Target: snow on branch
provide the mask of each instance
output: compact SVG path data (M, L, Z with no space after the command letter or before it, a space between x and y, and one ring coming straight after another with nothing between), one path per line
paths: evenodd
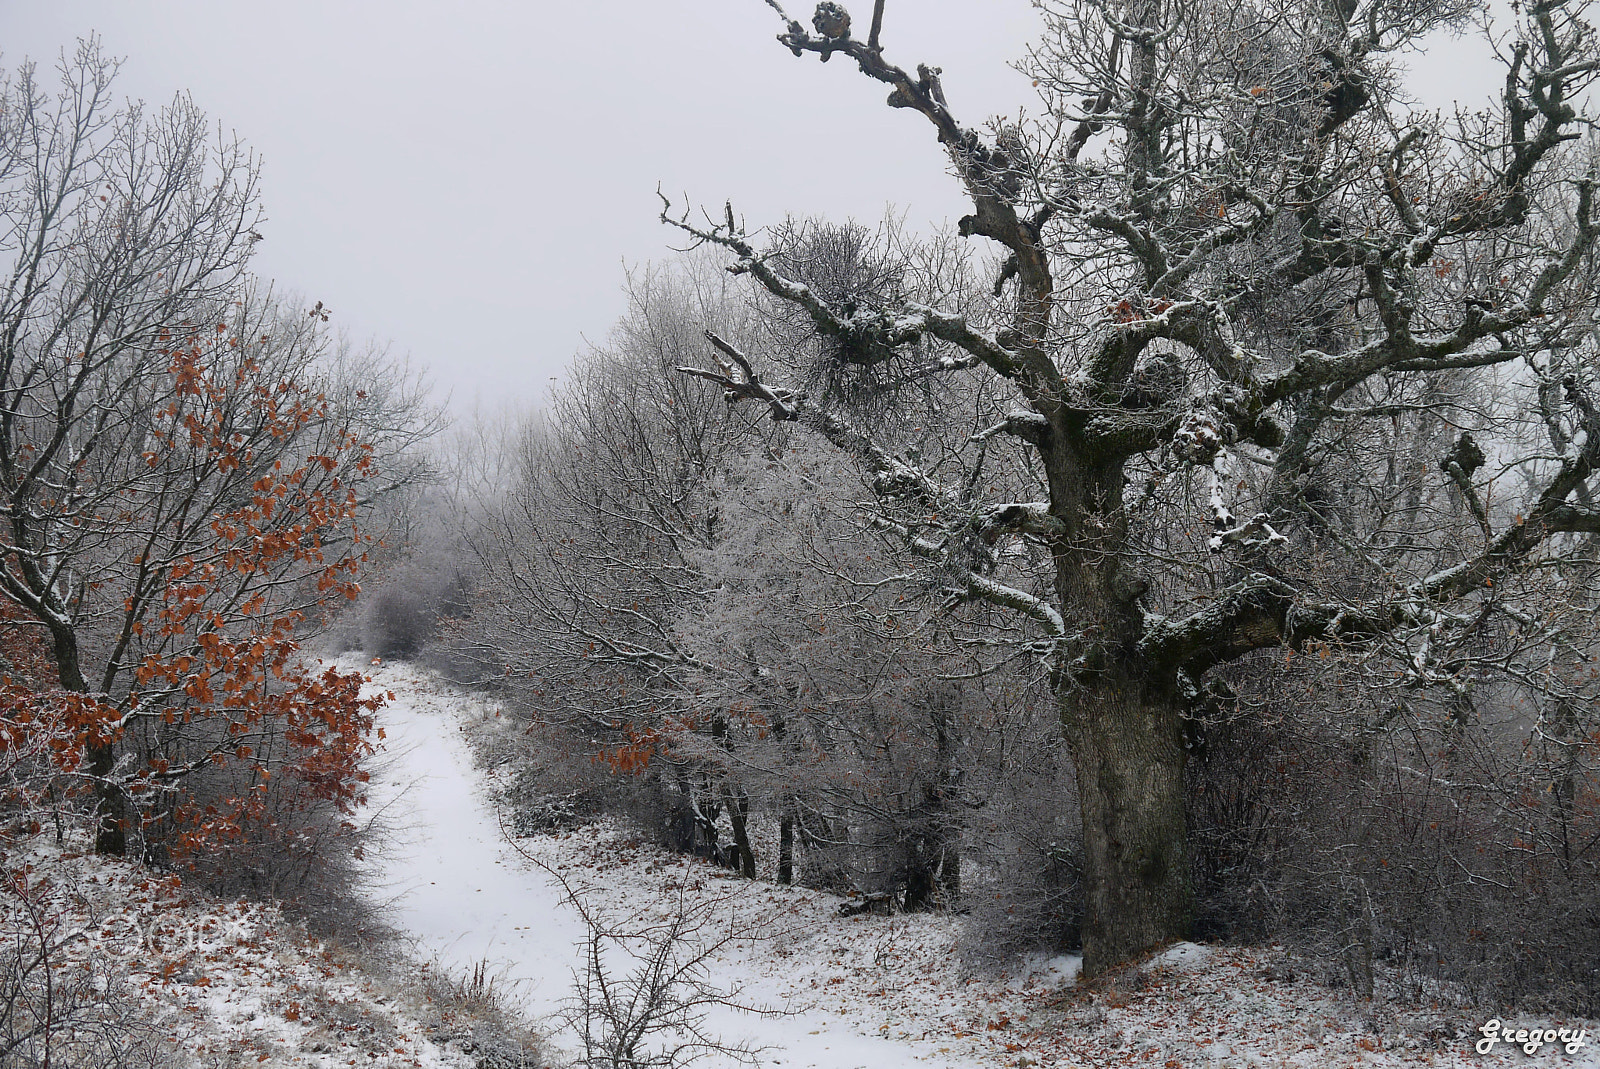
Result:
M1007 378L1029 380L1029 366L1021 354L1002 344L993 334L972 328L965 316L911 301L898 310L861 309L847 314L829 303L808 286L785 277L771 267L766 256L757 252L736 220L731 205L725 205L724 218L705 227L689 221L688 212L674 217L670 200L658 192L663 204L660 221L691 236L694 245L712 244L728 249L737 258L729 272L750 275L768 292L803 309L820 335L846 341L858 364L882 363L900 349L931 335L958 347L966 357L940 357L918 373L961 370L981 363Z
M1251 546L1261 546L1275 544L1286 544L1288 540L1271 526L1266 513L1260 512L1244 523L1224 528L1218 527L1208 541L1208 548L1213 553L1220 553L1225 545L1236 544Z
M1222 248L1251 240L1266 232L1278 216L1278 208L1258 193L1242 186L1231 186L1219 191L1225 201L1240 202L1250 205L1252 212L1248 218L1230 218L1223 224L1210 228L1173 251L1179 254L1175 263L1170 256L1162 256L1162 260L1171 264L1159 275L1155 276L1150 288L1151 294L1164 297L1178 293L1184 282L1210 265L1216 253Z
M1064 538L1067 532L1061 520L1051 513L1048 501L999 503L988 508L977 524L978 533L990 545L1004 534L1028 534L1046 538Z
M1600 227L1594 219L1594 182L1587 180L1576 183L1578 195L1572 236L1559 254L1543 258L1534 277L1521 294L1507 294L1496 308L1477 301L1468 301L1455 328L1423 336L1411 333L1409 306L1399 296L1409 283L1406 275L1418 265L1394 272L1375 261L1367 264L1364 273L1385 330L1365 344L1334 355L1310 348L1297 354L1288 366L1261 379L1254 391L1256 404L1266 406L1326 384L1358 382L1380 371L1426 371L1489 366L1506 363L1523 356L1523 349L1509 340L1513 332L1532 326L1549 315L1544 305L1561 285L1573 278L1600 236Z
M830 443L864 463L873 474L873 490L883 498L915 498L933 509L947 508L961 497L957 490L938 483L921 468L890 452L849 422L812 404L803 392L768 386L760 381L748 357L708 329L704 334L716 350L719 371L683 366L676 371L720 384L729 403L752 398L767 404L776 419L796 421L824 436Z
M719 368L717 372L681 365L675 369L680 373L705 379L723 386L726 400L731 403L746 399L762 401L768 405L775 420L786 421L797 419L797 407L804 402L802 397L787 389L774 389L761 383L748 359L740 351L707 329L703 335L712 343ZM725 355L738 365L739 373L725 360L720 358Z
M1190 678L1199 679L1210 667L1236 658L1253 649L1279 644L1283 636L1283 623L1297 592L1286 581L1255 572L1220 592L1209 605L1183 618L1147 617L1145 631L1139 645L1140 654L1152 663L1184 668Z
M1368 645L1412 630L1460 626L1472 615L1449 611L1448 603L1493 585L1497 577L1515 568L1553 534L1571 532L1600 533L1600 510L1556 503L1502 532L1478 555L1414 581L1395 593L1355 603L1314 600L1281 578L1254 573L1219 593L1209 606L1180 619L1150 618L1139 651L1153 662L1181 667L1194 679L1215 665L1237 658L1250 650L1282 645L1297 647L1308 640L1336 640L1348 645Z
M957 601L983 601L1019 612L1042 626L1053 640L1049 650L1054 653L1069 634L1060 613L1045 600L987 576L978 574L956 562L948 544L917 533L903 524L882 516L872 516L869 521L874 526L898 537L916 555L945 564L948 570L947 587Z
M714 349L718 370L680 366L677 371L722 385L729 403L750 399L767 404L777 419L796 421L820 434L836 447L860 460L872 473L873 491L884 501L912 499L934 510L960 510L962 496L956 489L941 485L920 468L897 457L848 422L811 404L805 394L762 384L747 355L709 330L705 332ZM1066 631L1060 614L1042 599L977 572L963 562L963 549L970 549L960 537L937 540L886 517L876 514L869 522L899 538L914 554L940 562L948 576L951 593L959 600L980 600L1015 610L1043 625L1055 641L1065 637ZM1058 538L1063 532L1061 521L1051 514L1047 502L1011 502L991 506L967 525L976 546L983 550L1008 533Z
M1232 464L1227 450L1219 449L1212 458L1210 477L1210 503L1213 533L1208 542L1209 552L1218 553L1227 545L1263 546L1273 544L1286 544L1288 540L1271 526L1266 513L1258 513L1243 524L1236 524L1233 514L1226 504L1226 485L1231 480Z
M918 111L934 126L975 209L959 221L958 233L988 237L1006 247L1015 263L1008 263L1007 274L1018 278L1023 296L1017 320L1021 333L1036 340L1043 338L1051 321L1055 285L1049 258L1039 239L1039 225L1019 212L1018 201L1022 175L1016 160L1000 146L986 144L976 132L960 124L948 108L940 80L941 68L919 63L915 78L902 68L886 61L877 37L881 22L875 11L873 35L866 43L850 36L850 18L840 4L820 5L814 22L815 36L797 21L789 20L778 40L798 57L810 51L825 61L838 52L851 57L865 75L891 87L888 106ZM1059 372L1042 350L1034 347L1023 353L1019 368L1010 372L987 360L1003 374L1030 381L1042 392L1059 392Z
M1001 434L1009 434L1037 444L1045 437L1049 430L1048 420L1042 414L1023 410L1015 410L1008 413L1003 421L975 433L969 437L969 441L975 443L986 442Z
M1154 619L1141 643L1141 651L1155 662L1181 666L1195 679L1210 667L1254 649L1285 644L1295 646L1312 639L1336 640L1349 644L1367 644L1419 629L1459 626L1464 617L1447 609L1448 604L1494 586L1501 576L1519 567L1552 536L1561 533L1600 533L1600 510L1567 501L1600 470L1600 434L1588 433L1582 446L1572 445L1527 513L1497 535L1488 537L1481 553L1415 580L1394 593L1354 603L1314 600L1282 579L1252 574L1221 593L1209 606L1179 620ZM1261 516L1238 526L1227 507L1224 490L1226 466L1214 460L1211 505L1217 534L1212 537L1213 550L1230 539L1275 541L1276 534ZM1481 463L1481 450L1469 439L1458 441L1441 465L1471 491L1469 476ZM1588 398L1575 382L1566 384L1576 406L1583 408Z

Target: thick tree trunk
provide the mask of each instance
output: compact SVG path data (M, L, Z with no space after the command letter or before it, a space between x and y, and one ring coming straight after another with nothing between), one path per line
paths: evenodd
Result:
M1091 977L1189 933L1193 909L1185 814L1183 722L1187 705L1176 687L1176 665L1151 664L1134 654L1146 623L1138 602L1149 586L1130 566L1128 517L1123 507L1125 477L1123 461L1116 455L1086 466L1081 457L1065 447L1045 453L1051 488L1052 513L1062 522L1066 535L1057 543L1055 584L1060 614L1095 642L1097 665L1077 678L1064 678L1059 698L1064 733L1073 759L1081 813L1084 913L1081 925L1085 975Z
M1175 695L1150 695L1138 680L1114 674L1099 688L1062 697L1062 711L1073 753L1082 816L1085 911L1082 928L1085 975L1092 976L1158 946L1187 936L1192 921L1192 892L1187 853L1183 782L1184 760L1181 707Z

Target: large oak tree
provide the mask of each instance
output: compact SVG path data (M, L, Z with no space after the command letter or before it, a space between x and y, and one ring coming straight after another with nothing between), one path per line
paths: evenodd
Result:
M787 17L778 41L798 57L843 58L889 90L888 104L928 123L972 204L960 230L998 250L993 306L981 314L897 297L893 287L856 301L807 285L729 211L705 223L668 209L662 219L732 256L730 269L804 314L834 362L869 385L922 376L993 376L1013 399L959 456L918 457L841 405L763 365L739 339L712 335L705 363L679 369L810 429L858 459L873 479L877 526L929 561L945 599L985 601L1020 613L1056 692L1082 804L1086 969L1091 974L1188 931L1193 912L1184 805L1186 724L1221 685L1219 668L1271 648L1388 659L1395 676L1422 690L1468 691L1492 665L1515 671L1519 655L1486 655L1503 638L1515 649L1560 645L1525 578L1600 528L1591 496L1600 449L1594 350L1594 187L1582 105L1598 60L1580 4L1545 0L1525 6L1500 41L1500 94L1489 109L1444 117L1406 104L1400 62L1431 33L1463 26L1474 12L1449 0L1263 0L1069 0L1044 3L1046 37L1029 59L1043 107L1037 121L967 126L948 107L937 67L891 63L882 0L868 30L834 2L819 4L809 26ZM985 465L1030 473L1038 496L1010 501L986 493ZM1021 542L1047 551L1048 569L1031 572ZM865 150L853 141L835 150L859 167Z

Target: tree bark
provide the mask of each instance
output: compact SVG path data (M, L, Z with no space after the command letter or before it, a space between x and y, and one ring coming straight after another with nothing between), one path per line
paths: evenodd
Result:
M756 877L756 865L748 834L747 821L749 801L742 789L736 794L728 783L724 780L723 789L724 803L729 813L734 841L734 858L741 876L752 879Z
M115 746L111 740L91 738L85 742L85 770L91 778L98 819L95 842L96 854L124 857L127 847L127 830L130 817L122 791L112 782L111 775L115 768ZM52 626L50 626L52 652L61 686L68 691L85 695L89 689L82 672L76 634L70 626Z
M777 882L786 886L793 883L794 833L794 818L791 810L786 808L780 820L777 868Z
M1192 922L1192 892L1186 844L1181 700L1177 694L1149 694L1132 673L1116 673L1100 687L1062 696L1062 710L1072 751L1081 806L1085 911L1082 927L1085 976L1093 976L1153 948L1187 936Z
M115 763L115 750L111 743L89 744L86 748L86 769L93 778L93 786L99 820L96 829L95 852L102 855L125 856L127 847L127 828L128 814L122 793L110 779Z

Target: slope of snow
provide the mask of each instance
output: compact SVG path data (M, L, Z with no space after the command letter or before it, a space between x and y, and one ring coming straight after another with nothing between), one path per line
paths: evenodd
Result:
M716 918L704 933L740 934L710 957L710 982L738 993L738 1002L782 1013L757 1017L720 1006L711 1011L709 1026L727 1041L759 1047L762 1064L815 1069L1149 1065L1169 1069L1197 1067L1472 1066L1528 1062L1552 1066L1600 1066L1594 1040L1570 1056L1552 1044L1531 1057L1502 1043L1486 1057L1473 1050L1486 1014L1448 1007L1408 1005L1393 996L1363 1003L1316 981L1317 968L1280 949L1175 944L1134 969L1079 987L1074 958L1035 959L1008 975L977 974L963 966L956 952L959 918L940 915L840 916L838 895L739 879L706 863L661 851L611 823L505 843L497 818L480 791L465 733L509 729L494 707L405 665L359 666L397 699L380 715L394 762L372 794L389 802L411 828L408 847L385 859L385 872L400 896L390 918L458 971L486 958L505 974L530 1011L548 1016L567 999L584 929L553 873L590 906L635 927L668 921L682 907ZM1596 1028L1595 1022L1522 1019L1514 1027Z
M305 936L274 908L246 901L219 901L125 860L96 857L82 834L59 843L47 832L11 846L5 856L7 870L24 873L50 929L62 942L52 963L57 978L92 972L103 977L98 990L129 1010L129 1030L179 1066L335 1069L352 1065L417 1069L473 1069L477 1060L440 1044L437 1012L433 1028L422 1023L415 1002L361 970L347 952ZM31 948L29 918L10 894L0 902L0 938Z

